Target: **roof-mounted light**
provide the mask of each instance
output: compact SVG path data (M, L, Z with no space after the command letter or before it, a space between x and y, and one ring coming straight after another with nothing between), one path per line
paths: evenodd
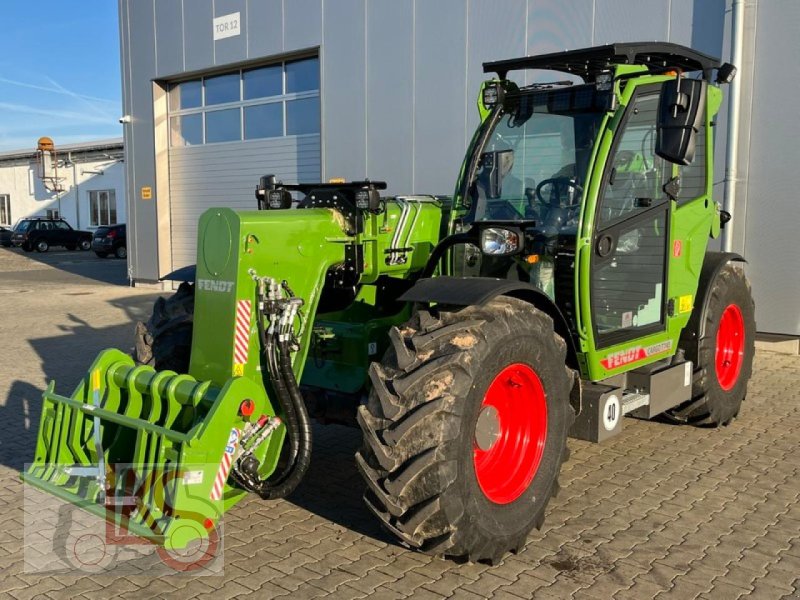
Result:
M595 81L595 86L598 91L607 91L612 89L613 85L613 73L609 71L597 74Z

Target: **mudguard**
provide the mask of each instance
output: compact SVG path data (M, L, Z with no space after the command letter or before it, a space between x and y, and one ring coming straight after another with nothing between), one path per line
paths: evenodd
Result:
M442 276L421 279L398 299L402 301L424 303L433 303L456 306L483 305L498 296L505 295L525 300L552 318L555 330L567 343L567 362L570 367L577 369L577 355L574 338L567 320L552 300L543 291L528 283L503 279L480 277L458 277Z
M699 278L694 310L687 324L681 333L679 346L685 351L693 345L695 349L698 343L705 335L705 319L701 317L706 313L710 297L709 292L712 282L724 266L729 262L747 262L741 255L734 253L709 251L706 254Z

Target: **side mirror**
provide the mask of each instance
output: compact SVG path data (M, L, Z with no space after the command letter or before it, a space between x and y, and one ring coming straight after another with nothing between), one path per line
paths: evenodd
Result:
M657 122L656 154L666 160L681 165L689 165L694 160L696 135L703 123L707 84L704 80L678 78L664 82L660 95Z

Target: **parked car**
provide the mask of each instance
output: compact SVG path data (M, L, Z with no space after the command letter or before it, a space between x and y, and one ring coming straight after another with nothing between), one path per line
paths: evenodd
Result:
M0 226L0 244L4 247L11 247L12 245L11 238L12 234L12 230L9 228L4 226Z
M52 246L62 246L69 250L74 250L78 247L82 250L90 250L93 235L89 232L73 229L64 219L40 218L27 218L19 221L12 232L12 244L20 247L27 252L34 250L45 252Z
M127 257L126 241L126 224L119 224L117 225L99 227L94 233L92 244L92 249L98 257L104 258L111 254L119 258L123 259Z

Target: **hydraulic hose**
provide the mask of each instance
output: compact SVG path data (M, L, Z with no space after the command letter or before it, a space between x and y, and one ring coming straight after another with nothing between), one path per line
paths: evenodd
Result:
M283 413L283 419L286 429L289 447L289 452L285 466L266 480L261 480L257 473L258 465L255 460L243 461L242 469L244 477L236 477L236 481L246 489L266 499L282 498L290 494L302 480L310 465L312 442L311 422L292 368L290 344L275 327L276 315L272 315L270 332L265 331L263 307L267 306L263 295L259 292L258 301L258 332L267 369L267 376Z

